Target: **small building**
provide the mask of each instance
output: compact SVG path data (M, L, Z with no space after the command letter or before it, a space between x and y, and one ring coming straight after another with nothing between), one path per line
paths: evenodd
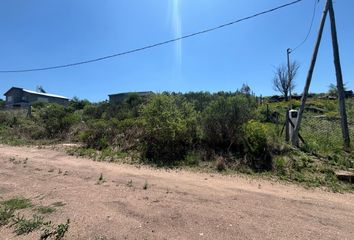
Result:
M25 108L30 106L35 103L41 102L46 103L54 103L62 105L67 106L69 102L69 99L63 96L62 96L46 93L42 90L42 92L37 92L21 88L15 87L10 88L7 92L3 94L6 96L5 107L8 108Z
M111 94L109 96L109 101L110 103L114 103L116 104L121 103L128 99L129 97L133 96L137 96L145 98L153 94L153 92L149 91L147 92L129 92L125 93Z

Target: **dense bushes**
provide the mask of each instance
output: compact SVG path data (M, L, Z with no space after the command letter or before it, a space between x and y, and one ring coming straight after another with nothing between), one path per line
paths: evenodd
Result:
M2 108L3 110L5 106L5 102L4 101L0 99L0 111Z
M58 137L62 138L68 131L73 124L80 121L79 116L74 114L70 112L61 105L51 104L39 109L38 116L36 120L38 122L43 126L46 131L46 136L49 138L53 138Z
M114 135L114 130L115 130L114 126L103 120L92 120L88 122L87 121L86 129L81 132L80 135L80 140L85 144L87 148L92 148L100 150L107 148L109 145L109 141Z
M235 156L225 158L225 165L246 154L253 162L252 167L264 167L254 162L258 159L265 159L261 152L265 150L262 128L249 120L253 119L256 107L255 98L249 94L221 92L214 94L202 92L185 94L175 93L156 94L148 98L142 98L134 93L119 104L111 104L107 102L92 104L84 100L74 99L66 108L62 106L53 104L38 104L33 107L31 118L12 118L0 113L1 124L11 130L14 136L20 136L26 139L59 139L78 140L83 143L85 148L105 151L105 150L128 153L133 151L139 153L143 160L161 164L174 164L178 162L187 162L192 165L197 164L199 159L213 160L219 156Z
M312 185L335 185L337 181L333 174L333 169L346 169L354 167L353 154L343 152L341 148L341 135L339 123L334 121L338 116L337 101L310 99L309 102L312 106L326 110L321 118L315 117L314 113L306 113L308 117L303 119L301 133L307 143L303 153L288 146L281 135L285 113L289 103L271 103L257 106L255 99L246 88L245 93L238 92L234 93L222 92L212 94L207 92L191 93L169 93L155 94L150 97L142 98L134 94L117 104L102 102L93 104L85 100L74 99L66 108L61 106L41 103L33 105L31 118L20 111L0 111L0 143L17 144L48 144L58 141L79 141L82 147L70 149L70 153L77 156L87 156L100 161L117 161L127 163L145 162L162 165L212 168L222 171L234 170L248 172L270 170L282 178L293 181L310 183ZM353 122L354 110L354 101L350 99L347 103L349 122ZM309 156L307 152L316 153L321 161ZM300 101L292 100L291 104L298 106Z
M242 125L246 122L251 119L255 105L244 95L239 94L239 95L227 97L219 96L208 104L202 115L203 135L204 139L208 146L219 151L223 151L238 150L242 141Z
M272 167L272 161L269 148L268 147L268 132L265 125L256 121L252 120L243 126L244 138L245 147L246 153L245 157L249 159L252 168L258 170L270 170Z
M198 141L198 135L197 114L192 105L183 99L177 99L177 97L166 95L157 95L152 98L150 102L143 107L141 112L141 116L144 126L143 149L145 158L152 160L161 162L166 164L174 162L176 160L182 160L190 149L192 149L194 143Z
M80 121L80 115L62 106L54 104L37 104L32 107L32 114L29 118L24 111L10 111L0 112L0 128L4 128L5 130L2 135L2 139L21 139L31 141L31 140L60 139L66 139L69 131L72 126Z
M79 138L85 145L85 147L100 150L104 149L109 148L119 151L123 151L136 150L139 146L139 142L143 131L142 127L142 123L140 119L127 119L119 121L120 120L114 119L107 120L101 119L96 120L91 120L85 123L84 129L79 132Z

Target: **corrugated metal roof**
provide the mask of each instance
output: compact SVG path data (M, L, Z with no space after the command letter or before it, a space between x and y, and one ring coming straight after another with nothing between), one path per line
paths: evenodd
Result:
M146 91L144 92L126 92L122 93L110 94L107 96L114 96L123 95L136 94L143 95L148 94L146 95L150 94L154 94L153 93L152 91Z
M52 94L45 93L41 93L25 89L21 89L24 90L22 91L33 94L40 95L44 96L57 98L68 99L68 98L63 96Z

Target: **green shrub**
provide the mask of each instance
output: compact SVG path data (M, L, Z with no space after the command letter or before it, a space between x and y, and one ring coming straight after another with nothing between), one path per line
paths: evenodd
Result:
M69 102L69 106L68 106L73 112L78 110L82 110L87 106L91 104L88 100L80 100L79 98L75 97Z
M285 157L279 156L274 159L274 168L278 175L283 176L287 175L286 174L287 169L286 168L286 162L284 158Z
M59 224L56 226L54 225L50 222L45 223L44 225L43 231L40 236L40 240L52 239L59 240L63 239L66 233L68 232L70 223L70 219L67 219L66 223Z
M53 213L56 209L54 207L46 206L38 206L36 209L38 213L43 214L48 214Z
M14 197L14 198L1 202L2 205L11 209L17 210L19 209L23 209L27 208L32 207L32 204L30 200L22 197Z
M60 105L56 104L49 104L39 110L39 118L37 119L42 126L43 126L46 131L46 133L48 138L63 137L63 134L67 133L71 126L75 123L80 121L81 120L77 118L77 116L71 113L64 107Z
M24 118L20 120L20 123L17 129L18 131L17 135L26 139L30 139L37 140L43 139L47 137L47 132L45 128L40 124L37 123L31 119L27 118Z
M87 129L81 132L80 137L81 141L84 143L87 148L92 148L100 150L107 148L109 144L109 140L110 136L114 135L114 128L111 128L111 126L108 121L104 120L92 120L87 123Z
M176 97L163 94L153 96L150 102L143 107L141 113L144 126L143 151L144 158L163 164L171 164L178 160L183 160L188 151L192 148L193 144L198 138L198 133L197 116L196 112L191 104L182 99L177 99Z
M14 219L15 233L18 235L28 234L33 231L40 228L44 223L43 221L43 217L35 215L33 215L33 218L29 219L27 219L23 216L20 217L19 215Z
M0 110L4 109L5 107L5 100L4 102L1 98L0 101Z
M0 206L0 227L3 226L7 225L10 221L10 220L14 215L14 209L12 208L10 208L6 206Z
M257 170L270 170L272 167L272 159L268 147L267 135L268 131L267 130L266 125L253 120L247 122L243 127L244 135L244 139L247 157L249 157L251 161L251 167Z
M96 119L100 119L106 111L109 105L109 104L105 102L100 102L102 103L93 104L89 104L84 106L83 111L83 116L84 120Z
M200 152L195 151L191 151L193 152L189 152L185 157L185 160L183 162L184 165L191 166L191 167L194 166L198 166L200 161L202 160L202 156Z
M227 167L226 165L226 161L224 157L220 156L219 155L216 159L216 169L221 172L221 171L225 171Z
M238 148L242 142L242 125L246 122L251 119L255 105L245 96L240 94L238 95L229 97L221 96L217 97L215 100L211 101L204 111L202 120L204 140L208 145L210 147L220 151L239 150Z
M9 126L11 122L11 120L9 114L5 113L7 112L1 111L0 112L0 126Z

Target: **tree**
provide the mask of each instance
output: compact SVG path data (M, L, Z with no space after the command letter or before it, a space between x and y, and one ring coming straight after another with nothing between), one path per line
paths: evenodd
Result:
M69 102L69 106L73 111L78 110L83 110L86 105L90 105L90 102L87 100L81 100L77 97L75 97Z
M330 83L328 92L329 96L336 97L338 97L338 90L337 85L333 84L331 84ZM348 90L347 89L344 83L343 85L344 91Z
M284 64L279 66L275 69L275 75L273 79L273 86L274 90L280 92L284 97L287 102L289 98L289 93L290 93L294 90L295 86L294 79L296 78L299 67L299 64L295 61L290 64L290 71L288 71L288 67Z
M250 96L251 94L251 87L250 89L249 85L245 84L243 84L240 90L241 93L245 95Z

